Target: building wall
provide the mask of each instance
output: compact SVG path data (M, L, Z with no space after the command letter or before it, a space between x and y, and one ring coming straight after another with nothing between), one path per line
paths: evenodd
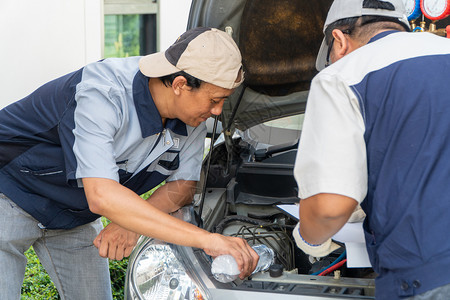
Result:
M2 31L0 46L0 108L24 97L44 83L81 67L86 64L102 58L103 28L103 0L0 0L0 27ZM164 50L172 44L180 34L185 32L191 0L159 0L159 48Z
M102 0L0 0L0 28L2 28L2 38L0 50L0 108L27 95L45 82L81 67L87 63L99 59L101 55L102 31Z
M160 25L160 44L159 46L160 50L164 50L168 48L172 44L173 44L178 37L180 35L186 30L189 12L192 0L159 0L160 17L159 21Z

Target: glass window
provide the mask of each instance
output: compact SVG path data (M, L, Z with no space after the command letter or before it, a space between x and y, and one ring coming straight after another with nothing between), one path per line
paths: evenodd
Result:
M293 116L281 118L263 123L252 127L246 130L244 134L244 140L254 145L256 149L263 148L274 145L280 145L297 141L299 139L301 132L304 118L304 114L299 114Z
M104 0L104 57L124 57L144 55L157 52L157 16L159 10L157 0Z
M124 57L144 55L156 52L156 14L149 14L141 15L137 14L121 15L105 15L104 22L105 33L104 56L105 58L112 57Z

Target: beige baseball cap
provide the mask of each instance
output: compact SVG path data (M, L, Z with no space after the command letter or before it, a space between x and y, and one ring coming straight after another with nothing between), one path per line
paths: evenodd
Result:
M396 18L403 24L410 28L406 15L404 4L402 0L379 0L383 2L389 2L394 6L394 10L376 8L367 8L363 7L364 0L335 0L330 7L324 26L323 31L324 34L329 25L339 20L355 17L368 16L380 16ZM328 50L328 46L324 37L316 61L316 69L319 71L325 68Z
M183 34L165 51L152 54L142 57L139 62L140 71L147 77L161 77L182 71L203 81L214 85L228 89L233 89L239 86L243 82L244 78L242 67L242 58L238 47L230 35L225 32L214 28L202 27L198 27L187 31Z

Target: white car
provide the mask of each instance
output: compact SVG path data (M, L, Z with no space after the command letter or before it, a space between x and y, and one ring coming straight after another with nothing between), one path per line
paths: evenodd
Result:
M243 56L246 80L226 102L220 119L223 130L212 151L205 157L201 183L193 205L179 210L176 216L212 232L242 237L252 244L265 244L276 252L276 261L268 271L257 273L244 280L238 279L229 283L221 283L215 280L211 273L212 258L199 249L172 245L152 238L142 237L130 258L127 272L125 294L126 299L271 299L374 299L375 289L374 279L375 275L371 268L348 268L342 262L346 254L344 246L319 261L311 258L296 247L291 233L298 220L293 216L280 209L277 205L298 203L296 182L293 176L293 169L310 82L315 73L315 58L323 36L322 28L331 0L246 0L193 0L188 27L206 26L219 28L230 33L239 45ZM212 137L219 135L213 132Z

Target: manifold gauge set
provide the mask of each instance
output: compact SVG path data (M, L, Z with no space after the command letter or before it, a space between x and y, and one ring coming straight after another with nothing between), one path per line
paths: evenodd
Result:
M407 16L409 21L415 20L422 14L427 18L433 21L440 20L444 19L450 15L450 0L403 0L406 10Z

